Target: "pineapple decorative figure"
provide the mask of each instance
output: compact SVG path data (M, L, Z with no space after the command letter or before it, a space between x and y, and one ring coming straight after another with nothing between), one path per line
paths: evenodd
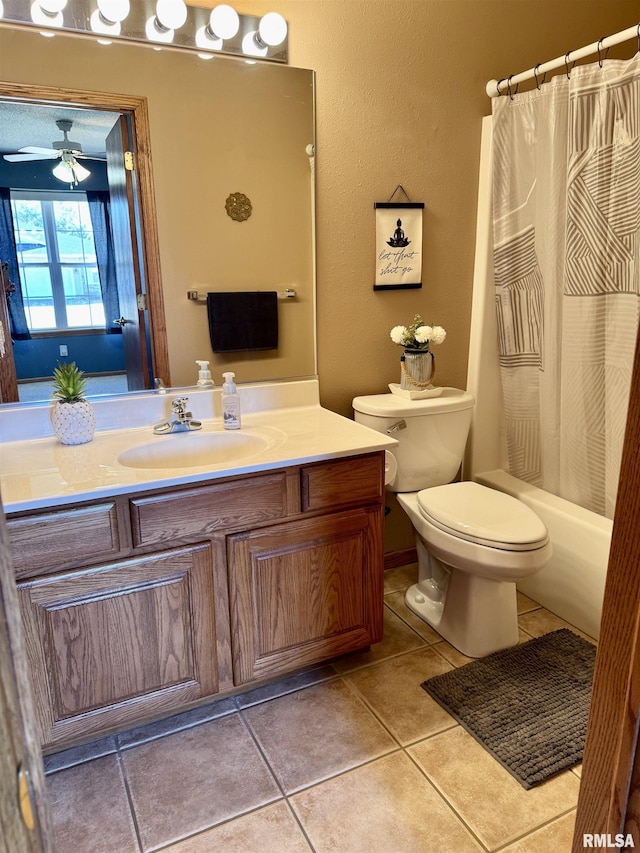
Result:
M52 395L54 400L50 412L54 434L63 445L75 445L84 444L92 440L95 429L95 416L91 406L83 397L86 384L83 371L78 368L75 362L58 364L53 373L53 379L54 391Z

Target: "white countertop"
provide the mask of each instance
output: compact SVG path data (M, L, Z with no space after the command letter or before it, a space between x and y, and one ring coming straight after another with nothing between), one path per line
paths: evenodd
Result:
M287 392L290 399L283 400L282 385L276 387L275 398L284 406L263 409L256 399L266 396L262 385L258 396L252 396L251 389L240 387L243 409L241 434L255 437L258 448L242 458L196 466L164 468L131 467L121 464L118 457L124 452L141 445L151 445L151 452L169 441L182 450L189 441L195 448L204 436L225 432L219 415L215 417L219 402L219 389L203 391L190 389L190 408L203 425L202 431L155 435L151 426L166 417L168 401L186 389L173 389L158 404L158 398L149 396L153 403L144 413L150 418L144 425L128 426L123 429L97 429L93 441L79 446L63 446L52 435L15 441L16 431L5 424L0 443L0 489L5 513L59 506L74 502L261 471L288 466L388 449L397 445L396 440L323 408L316 401L314 388L306 388L301 395ZM98 418L98 424L109 420L105 407ZM120 414L121 401L114 401L112 409ZM148 398L137 397L138 410ZM41 423L35 431L46 431ZM306 404L296 405L302 399Z

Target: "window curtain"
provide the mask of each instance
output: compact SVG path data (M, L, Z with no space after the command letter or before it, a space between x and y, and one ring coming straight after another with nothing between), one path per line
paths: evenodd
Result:
M494 263L500 358L510 473L611 519L614 511L639 313L640 159L640 53L630 61L607 61L577 68L534 91L493 100L493 195Z
M110 220L110 203L108 191L86 191L93 231L98 271L105 314L105 325L107 334L120 333L121 329L113 324L114 319L120 317L120 311L118 295L114 246Z
M8 264L9 279L15 286L14 292L10 294L7 300L11 336L13 340L29 340L31 336L27 323L20 280L16 245L10 199L10 192L9 188L0 187L0 259ZM1 298L6 298L3 294Z

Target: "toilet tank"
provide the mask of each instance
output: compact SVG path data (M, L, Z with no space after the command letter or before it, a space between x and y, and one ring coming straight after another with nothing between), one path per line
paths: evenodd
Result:
M387 487L392 492L410 492L451 482L460 468L470 427L475 399L471 393L458 389L445 387L439 396L413 400L391 393L356 397L352 403L355 421L383 433L389 433L400 442L392 451L396 458L398 467L397 476ZM397 424L401 428L393 429Z

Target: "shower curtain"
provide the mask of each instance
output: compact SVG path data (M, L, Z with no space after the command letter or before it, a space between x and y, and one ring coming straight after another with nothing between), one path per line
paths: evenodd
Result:
M606 61L576 68L530 92L493 99L493 196L494 264L499 347L510 471L515 476L605 516L613 518L639 313L640 149L640 53L629 61Z

